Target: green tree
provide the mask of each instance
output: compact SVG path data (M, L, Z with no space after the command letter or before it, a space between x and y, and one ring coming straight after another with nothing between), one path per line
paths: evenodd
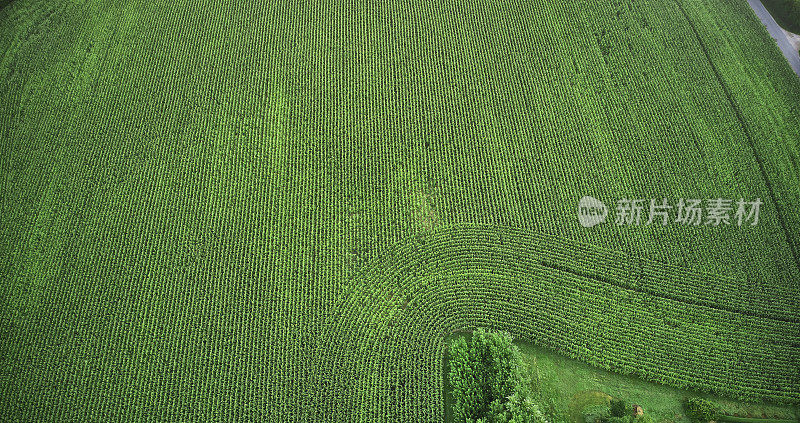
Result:
M507 333L490 333L479 327L468 341L463 338L456 339L450 346L450 368L449 377L453 398L453 415L455 421L495 423L505 422L524 423L545 423L546 419L533 399L530 373L526 367L519 350L512 342L511 336Z

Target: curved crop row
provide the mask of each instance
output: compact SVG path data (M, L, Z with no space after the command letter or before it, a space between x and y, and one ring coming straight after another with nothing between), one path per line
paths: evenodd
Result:
M590 364L675 386L703 390L743 399L794 402L799 400L800 323L785 318L787 310L774 310L756 316L757 301L741 310L703 305L721 300L703 292L701 282L711 285L727 282L719 277L676 271L671 275L647 278L659 264L645 261L634 261L640 272L617 273L615 278L587 276L542 264L543 260L566 267L582 260L600 260L603 252L583 250L564 240L503 228L459 226L407 241L366 271L355 288L336 305L337 314L326 323L315 356L319 398L325 398L318 412L326 416L358 416L371 420L412 412L419 419L438 419L443 411L441 387L443 340L448 333L484 326L500 329ZM655 289L666 276L677 282L670 288ZM652 292L672 292L673 299ZM354 391L365 397L352 397Z

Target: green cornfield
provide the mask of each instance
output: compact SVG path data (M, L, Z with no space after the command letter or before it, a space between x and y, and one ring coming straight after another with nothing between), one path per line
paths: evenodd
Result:
M745 0L410 1L320 0L165 1L119 0L11 0L0 13L0 421L114 421L443 422L446 336L489 327L601 368L669 385L746 401L800 404L800 82ZM619 199L727 198L763 201L757 225L619 225L610 220L589 229L578 224L578 200L592 195L613 209Z

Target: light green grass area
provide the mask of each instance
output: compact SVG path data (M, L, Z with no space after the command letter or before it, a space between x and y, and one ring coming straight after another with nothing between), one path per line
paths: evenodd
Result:
M607 410L611 399L623 399L629 408L634 404L642 406L645 412L656 423L689 423L690 419L684 415L683 400L689 397L702 397L711 400L723 415L719 420L734 423L800 423L800 407L776 404L744 402L691 390L681 389L654 383L635 377L628 376L594 367L524 341L515 340L514 344L520 349L533 377L534 389L541 400L540 409L545 410L554 423L584 423L584 415L593 411ZM448 407L453 399L449 397L449 384L445 383L444 403ZM469 336L464 334L457 334L447 337L448 344L460 336ZM446 422L452 421L446 408Z
M13 0L0 14L0 421L126 421L435 422L444 419L443 360L446 335L479 327L498 329L593 366L670 385L758 401L800 403L800 82L745 1L711 0L442 1L294 0ZM618 199L762 199L759 225L580 226L576 217L579 198L591 194L613 208Z
M726 414L758 417L761 419L750 419L747 423L776 423L780 420L798 423L798 407L771 404L742 402L709 395L694 391L678 389L596 368L524 342L516 341L538 379L543 398L552 398L552 403L548 405L557 422L572 423L583 423L583 413L593 405L598 404L607 406L610 398L623 399L629 407L633 404L641 405L645 412L657 423L686 423L690 421L684 414L682 403L684 398L698 396L708 398ZM743 418L725 417L723 421L740 422Z

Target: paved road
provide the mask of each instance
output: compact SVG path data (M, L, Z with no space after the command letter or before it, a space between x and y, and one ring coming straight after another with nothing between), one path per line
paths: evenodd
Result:
M800 77L800 54L792 46L779 25L776 22L763 5L760 0L747 0L752 9L766 27L773 39L777 42L778 46L796 74Z

